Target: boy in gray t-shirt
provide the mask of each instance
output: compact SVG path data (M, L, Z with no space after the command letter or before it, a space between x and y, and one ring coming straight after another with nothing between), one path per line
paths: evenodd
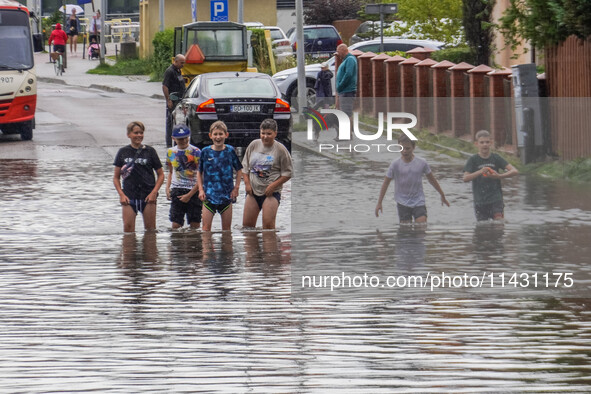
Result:
M398 139L398 143L402 146L401 157L391 163L381 188L379 198L375 210L376 218L382 210L382 202L390 183L393 178L395 182L395 192L394 196L397 206L400 223L411 223L414 217L415 223L422 223L427 221L427 212L425 204L425 198L422 185L422 176L426 175L428 182L440 193L442 205L450 205L445 196L439 184L432 173L430 168L425 160L414 155L415 141L410 140L405 134Z

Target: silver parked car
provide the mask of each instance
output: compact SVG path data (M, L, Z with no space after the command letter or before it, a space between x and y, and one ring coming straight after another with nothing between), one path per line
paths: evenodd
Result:
M297 107L297 68L292 68L273 74L273 79L286 99L293 107ZM407 51L419 47L423 47L438 50L443 48L445 43L437 41L426 40L406 39L388 37L384 37L384 52L399 51ZM311 107L315 104L315 92L314 88L317 74L320 70L320 64L312 64L305 67L307 96L307 105ZM356 49L365 52L370 52L378 53L380 46L380 39L375 40L363 41L349 46L350 51ZM330 70L335 74L335 56L326 61ZM332 80L333 92L335 92L335 76Z
M290 42L288 38L281 28L276 26L264 26L262 28L270 32L272 48L278 64L285 62L287 58L293 56L293 50Z

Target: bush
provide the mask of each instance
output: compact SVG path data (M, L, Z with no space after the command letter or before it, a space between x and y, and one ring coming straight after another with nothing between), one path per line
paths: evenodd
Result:
M445 60L451 61L456 64L464 62L477 66L478 64L476 55L471 48L467 47L457 47L455 48L449 48L440 50L432 53L432 59L439 62Z
M154 54L150 60L151 68L151 80L162 80L165 70L171 65L173 56L175 56L174 51L174 29L167 29L156 34L153 40L154 50Z
M252 32L251 39L251 44L253 55L253 60L254 66L258 68L258 72L270 74L271 72L269 58L269 54L267 45L264 33L264 29L248 29Z

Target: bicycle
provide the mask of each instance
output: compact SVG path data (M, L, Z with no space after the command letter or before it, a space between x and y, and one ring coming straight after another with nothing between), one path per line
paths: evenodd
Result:
M54 68L56 75L57 76L61 76L63 72L63 59L62 52L51 52L51 57L54 62Z

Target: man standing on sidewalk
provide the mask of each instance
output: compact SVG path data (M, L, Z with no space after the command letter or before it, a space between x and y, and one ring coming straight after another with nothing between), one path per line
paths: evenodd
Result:
M171 66L165 71L162 86L162 90L166 100L166 134L165 138L167 147L172 147L172 113L177 102L170 99L170 94L175 93L179 99L184 95L185 87L185 83L181 71L185 63L185 57L181 54L177 54Z
M336 89L339 99L339 105L341 110L346 113L350 119L352 128L352 117L354 104L357 91L357 79L358 69L356 56L350 54L346 44L340 44L337 48L336 54L339 58L342 61L337 70L336 83Z

